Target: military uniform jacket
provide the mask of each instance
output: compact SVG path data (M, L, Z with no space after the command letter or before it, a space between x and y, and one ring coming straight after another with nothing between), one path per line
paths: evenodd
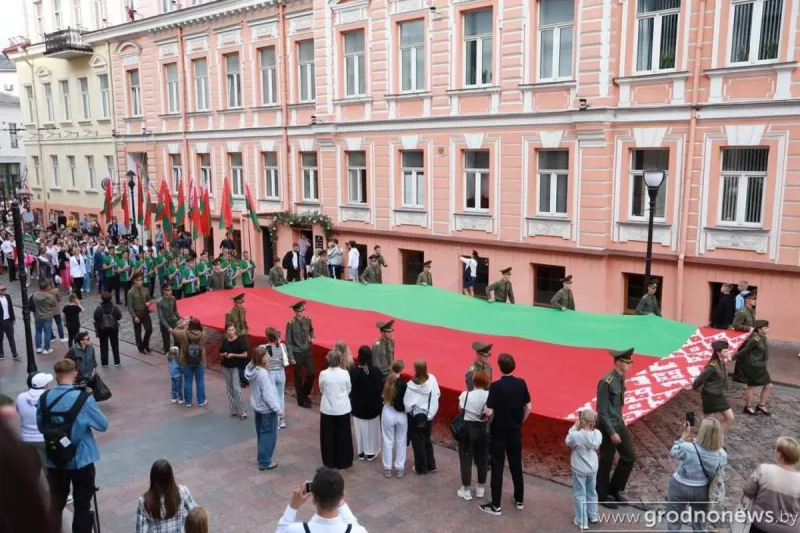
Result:
M295 361L295 353L310 350L310 339L314 337L314 329L310 317L305 316L301 319L293 318L286 325L285 343L289 360Z
M565 308L571 310L575 310L575 304L572 291L570 289L562 288L555 294L551 300L552 305L558 308Z
M387 265L382 255L379 255L378 257L376 270L377 274L377 279L376 283L382 283L382 269L383 267L387 267Z
M388 376L391 370L391 366L394 361L395 346L393 339L389 340L380 337L374 344L373 349L373 364L379 368L384 377Z
M432 274L424 272L421 272L418 276L416 282L417 285L422 285L433 286L432 279Z
M490 364L483 364L476 361L470 366L465 376L466 383L466 387L468 391L472 391L474 389L473 382L473 377L477 372L482 371L486 372L488 375L491 383L492 371Z
M491 297L491 292L494 291L495 301L504 302L504 304L507 300L514 305L515 301L512 286L512 282L501 279L487 286L486 291L487 297Z
M745 307L736 313L732 325L732 329L740 331L749 331L754 326L755 316L755 311L749 307Z
M234 307L227 312L225 318L225 323L228 324L232 323L235 327L237 336L248 335L249 331L249 327L247 323L245 309L242 309Z
M768 357L767 339L757 333L753 333L735 355L736 360L741 359L747 366L754 367L764 367L767 365Z
M364 271L361 276L361 281L370 284L380 283L379 276L379 267L374 267L370 264Z
M233 287L228 276L226 272L222 271L218 272L215 271L210 274L208 284L208 288L211 290L215 290L232 289Z
M723 361L716 359L712 359L706 366L701 373L693 382L692 389L697 390L702 389L708 393L715 394L723 394L727 388L727 370Z
M279 287L287 283L283 269L281 266L277 264L270 269L268 280L270 287Z
M597 387L597 407L598 419L597 426L605 435L609 436L617 432L617 428L623 425L622 410L623 410L625 389L624 378L614 370L612 370L602 378Z
M648 293L644 295L638 304L635 311L637 315L643 315L654 314L661 317L661 314L658 302L656 296Z
M143 317L149 315L149 309L147 305L150 299L148 288L143 287L136 288L138 287L132 287L128 293L128 305L127 307L132 316L139 317Z
M321 261L315 263L312 271L313 277L330 277L330 272L328 268L328 264Z

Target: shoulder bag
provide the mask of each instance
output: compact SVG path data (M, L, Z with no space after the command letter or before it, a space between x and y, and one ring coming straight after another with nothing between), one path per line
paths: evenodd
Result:
M452 436L456 442L461 442L467 439L467 424L465 419L465 415L469 394L470 391L467 391L464 408L459 410L459 413L452 419L450 426L450 431Z
M432 393L433 392L429 393L428 403L426 411L415 414L412 417L412 421L414 425L417 429L424 429L428 424L428 414L430 407Z
M693 443L699 461L702 469L708 481L709 491L708 501L720 506L724 505L725 495L725 487L723 470L721 464L721 456L720 459L720 463L714 473L711 476L706 470L696 444Z

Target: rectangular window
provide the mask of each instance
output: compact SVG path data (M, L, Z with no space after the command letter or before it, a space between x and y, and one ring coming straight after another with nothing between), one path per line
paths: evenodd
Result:
M241 91L241 75L239 57L239 53L233 53L225 56L227 86L228 108L237 108L242 106Z
M279 199L278 188L278 161L277 152L264 152L263 156L264 176L265 180L264 185L264 197L268 199Z
M298 42L298 56L300 93L299 97L301 102L313 102L315 99L315 61L314 40Z
M52 87L51 83L44 83L43 85L45 100L45 114L46 122L50 123L54 122L54 107L53 98Z
M70 185L73 189L77 187L77 172L75 160L75 156L67 156L70 173Z
M81 0L73 0L73 23L75 28L82 29L82 17L81 4Z
M569 163L569 150L564 150L538 151L538 185L537 189L539 193L537 215L566 216L567 210L568 177Z
M275 47L267 47L259 51L260 60L261 84L261 101L262 105L272 105L276 103L277 89L276 62Z
M241 153L230 153L229 155L232 183L232 194L235 195L242 196L244 192L243 158Z
M173 192L177 192L182 175L182 163L180 154L171 154L170 156L172 179L172 188Z
M130 108L131 116L138 117L142 115L141 100L141 91L139 73L138 69L128 70L129 93L130 101Z
M411 92L424 90L425 84L425 54L424 37L425 29L423 20L416 20L399 24L400 39L401 92Z
M61 95L62 109L62 117L64 122L69 122L72 120L71 113L71 101L69 85L69 80L59 80L59 87Z
M649 199L648 188L644 181L644 171L657 169L665 171L665 177L657 193L656 202L655 218L663 220L665 216L669 163L669 149L658 149L654 150L633 150L631 154L630 213L630 218L649 219Z
M166 87L168 107L168 113L177 113L180 111L180 107L178 90L178 67L176 62L165 66Z
M103 13L103 4L102 0L94 0L93 5L93 11L95 22L95 28L98 29L102 28L104 20Z
M96 187L96 172L95 165L94 156L86 156L86 162L88 170L87 182L87 190L94 190Z
M353 204L367 204L367 182L366 153L362 151L347 152L348 178L348 203Z
M562 288L563 284L560 280L566 276L566 269L562 266L554 265L536 264L534 267L534 305L541 305L550 306L550 302L554 295Z
M301 152L301 165L303 181L302 184L302 197L304 201L311 201L315 202L319 201L319 192L317 158L316 152Z
M677 45L678 19L681 5L680 0L637 0L637 7L636 18L637 22L636 71L641 72L656 71L675 68Z
M210 154L199 154L199 171L201 188L207 188L210 194L212 194L212 173L211 158Z
M107 74L100 74L98 77L99 81L101 101L101 118L106 119L110 118L111 106L110 92L109 79Z
M556 0L540 0L539 7L539 80L548 80L570 79L572 75L574 20L574 5L572 1Z
M84 77L78 79L79 84L79 88L81 95L81 101L82 119L87 120L91 119L91 111L90 98L88 78Z
M634 314L637 306L642 297L647 293L647 289L644 275L638 274L624 273L625 281L625 314ZM658 282L657 289L655 295L659 303L662 303L663 280L662 276L651 276L650 279Z
M748 63L778 59L781 30L783 0L753 0L755 1L734 2L731 25L731 40L730 63Z
M34 4L36 13L37 23L37 30L40 36L44 37L45 33L45 25L42 7L42 3L40 2Z
M54 22L55 30L59 31L63 29L63 18L61 8L61 0L53 0Z
M473 211L478 210L489 210L489 162L490 164L489 152L484 150L478 151L470 150L465 152L464 157L465 193L465 209Z
M32 159L34 170L35 185L39 186L41 185L40 161L38 156L32 156Z
M178 7L178 0L161 0L162 7L162 13L167 13L176 10Z
M198 59L193 61L196 105L196 111L205 111L209 109L208 69L207 60L205 59Z
M491 8L470 11L464 14L464 62L465 86L472 87L492 84L492 47L493 25L493 12Z
M10 122L12 123L8 123L8 127L10 140L10 147L13 149L19 149L18 127L16 123Z
M58 160L58 156L54 155L51 155L51 162L53 177L53 187L60 187L60 177Z
M350 97L366 95L365 56L365 38L363 29L344 33L345 78L346 80L346 96Z
M33 123L36 121L35 104L35 100L33 94L33 86L25 86L25 92L27 101L28 109L28 119L29 123Z
M424 156L423 151L411 150L401 152L402 166L402 206L407 207L420 208L424 207Z
M769 152L767 148L725 148L722 154L722 173L720 183L720 195L719 224L726 225L760 227L763 223L763 211L765 184L767 172Z

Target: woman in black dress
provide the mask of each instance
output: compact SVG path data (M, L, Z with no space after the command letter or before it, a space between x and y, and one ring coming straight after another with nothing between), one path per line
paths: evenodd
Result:
M724 339L712 342L713 355L701 373L694 381L692 386L692 390L701 390L702 407L704 415L708 417L715 413L722 413L723 419L722 425L725 430L729 429L733 422L734 418L733 412L724 394L728 386L728 375L725 363L729 357L729 344Z
M767 416L771 416L771 412L766 407L766 402L772 387L771 378L767 368L768 355L767 336L770 323L766 320L755 320L753 324L753 330L750 336L733 358L741 363L747 386L745 397L744 413L751 415L755 415L759 412ZM755 409L751 407L754 390L758 385L762 387L759 402Z

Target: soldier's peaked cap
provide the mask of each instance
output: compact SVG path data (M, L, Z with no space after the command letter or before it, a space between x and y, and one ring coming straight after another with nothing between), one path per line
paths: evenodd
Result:
M713 350L717 351L726 349L730 346L729 345L728 341L724 340L719 340L712 342L711 346Z
M654 279L650 281L649 281L647 285L648 287L653 286L657 287L658 285L658 281Z
M393 329L393 326L395 321L393 320L389 320L391 321L383 322L377 322L376 324L377 328L381 331L387 331Z
M609 350L609 354L616 360L621 360L627 362L632 362L632 356L634 352L634 348L632 347L625 350Z
M512 267L508 267L508 268L501 270L501 274L510 274L512 270Z
M299 301L289 306L295 311L299 311L304 310L304 307L306 302L304 301Z
M572 275L567 275L567 276L563 278L560 280L562 283L567 282L571 282L573 277Z
M240 293L232 298L233 301L239 303L241 303L243 300L244 302L245 295L244 293Z
M426 260L428 261L424 261L423 266L431 266L432 262L431 260Z
M483 355L489 355L491 349L493 345L478 341L472 343L472 349L477 352Z
M757 295L756 291L752 291L743 298L748 299L755 300L757 299Z
M754 329L756 329L769 326L769 321L760 319L759 320L755 320L753 324Z

